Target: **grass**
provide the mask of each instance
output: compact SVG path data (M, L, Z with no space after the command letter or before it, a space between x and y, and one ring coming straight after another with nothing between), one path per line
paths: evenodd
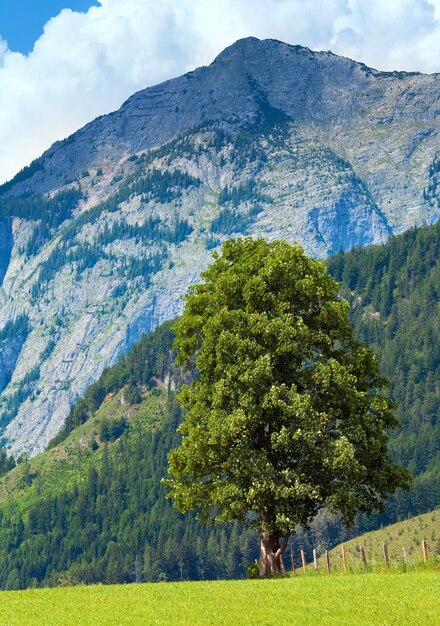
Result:
M422 559L421 541L425 538L428 549L428 556L431 558L440 553L440 509L411 518L395 524L362 535L344 543L347 554L348 566L353 569L360 567L359 547L363 545L368 565L376 568L384 565L383 544L387 543L390 563L395 566L403 564L403 547L406 551L409 565ZM336 569L342 569L341 546L337 546L329 553L332 563Z
M146 626L153 625L176 626L259 626L307 624L326 625L359 625L363 626L405 624L426 626L439 624L440 608L440 573L435 571L421 571L404 574L381 574L309 576L272 580L220 581L189 583L164 583L116 586L76 587L4 592L0 593L0 626L111 626Z

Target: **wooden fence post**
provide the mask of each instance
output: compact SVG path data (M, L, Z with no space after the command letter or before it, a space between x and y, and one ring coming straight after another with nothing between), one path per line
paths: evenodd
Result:
M344 573L347 573L347 559L345 545L342 545L341 552L342 550L342 557L343 563Z
M314 569L317 570L318 568L317 554L316 549L313 549L313 553Z
M360 546L359 550L360 552L362 564L364 564L363 565L365 569L367 565L365 551L363 546Z
M301 549L301 555L303 571L306 572L306 563L304 551L305 550Z
M388 547L386 543L384 543L383 546L383 554L385 563L387 567L389 566L389 562Z
M295 564L293 552L293 548L291 547L290 546L290 550L291 568L293 573L295 573Z
M428 557L427 548L427 543L425 539L423 539L421 545L422 545L422 549L423 557L424 562L427 562Z
M330 574L330 556L328 550L325 551L325 555L326 565L327 573Z

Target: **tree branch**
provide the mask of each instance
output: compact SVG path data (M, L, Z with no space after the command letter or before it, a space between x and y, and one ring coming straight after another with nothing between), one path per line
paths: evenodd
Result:
M278 549L276 553L276 557L282 556L284 553L287 547L289 539L291 535L289 532L285 537L284 540L283 545Z

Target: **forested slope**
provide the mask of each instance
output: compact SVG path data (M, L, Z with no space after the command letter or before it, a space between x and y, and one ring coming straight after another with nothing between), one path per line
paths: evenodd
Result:
M244 566L252 562L257 553L256 537L236 526L203 528L192 516L180 516L166 499L160 480L166 473L166 454L176 443L180 412L174 401L174 391L183 378L175 366L169 322L142 339L113 368L107 369L72 409L64 427L46 452L16 467L0 480L0 588L13 588L67 582L129 582L138 580L191 579L244 576ZM342 294L351 302L353 322L357 336L373 346L380 356L383 372L390 381L403 429L390 435L392 454L415 475L413 490L390 498L385 516L359 517L353 534L432 509L440 504L440 438L438 414L440 406L440 331L439 306L440 276L440 225L415 229L392 239L385 245L337 255L328 261L329 270L342 284ZM308 538L299 535L295 548L330 547L346 536L339 522L321 515ZM8 459L2 459L5 472L8 468Z
M8 589L65 583L93 582L116 583L143 581L244 577L244 567L256 557L256 538L238 526L204 527L191 515L183 516L174 510L160 482L166 471L168 450L177 444L180 412L173 399L172 387L179 382L178 372L173 372L171 347L172 335L169 322L141 341L113 368L105 372L73 409L63 431L49 450L26 463L21 463L0 481L0 588Z
M403 427L391 437L390 445L394 457L411 470L416 479L411 493L393 498L390 514L393 519L401 515L423 512L440 505L440 223L431 226L413 229L397 237L392 237L386 245L354 250L346 254L339 254L328 261L329 272L342 284L342 293L352 307L351 316L356 335L374 349L380 358L382 372L390 380L390 392L397 405L397 413Z

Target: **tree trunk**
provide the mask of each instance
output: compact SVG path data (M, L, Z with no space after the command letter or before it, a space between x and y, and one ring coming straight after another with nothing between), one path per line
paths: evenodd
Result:
M285 571L283 555L288 543L289 535L286 536L282 546L280 546L279 537L262 529L260 535L260 554L259 565L260 577L265 577L274 574L283 574Z

